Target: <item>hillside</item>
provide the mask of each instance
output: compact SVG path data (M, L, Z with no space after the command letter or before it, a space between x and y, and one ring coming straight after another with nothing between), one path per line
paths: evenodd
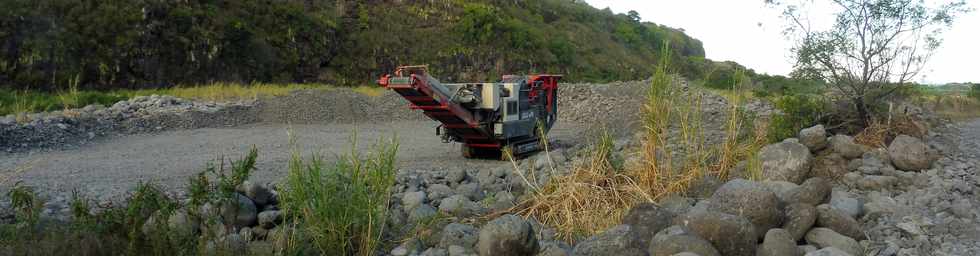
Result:
M322 82L336 84L364 84L399 65L427 63L438 77L450 80L491 80L502 74L544 72L565 74L568 81L599 81L640 79L647 77L668 41L675 67L682 73L694 73L705 55L701 42L684 34L681 30L641 21L636 14L615 14L609 10L599 10L579 1L555 0L526 1L481 0L392 1L340 1L258 0L236 1L195 0L189 1L112 0L79 1L58 0L2 0L0 7L0 84L17 89L38 89L55 90L74 85L87 89L166 87L177 84L194 84L218 81L243 82Z

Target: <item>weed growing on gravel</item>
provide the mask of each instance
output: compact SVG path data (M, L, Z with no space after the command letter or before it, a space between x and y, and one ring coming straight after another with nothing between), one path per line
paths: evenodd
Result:
M26 223L29 225L35 224L38 220L44 202L38 198L31 187L18 183L7 193L11 201L11 206L15 212L15 219L17 222Z
M372 255L380 248L383 230L387 219L391 188L394 183L395 166L394 161L398 146L395 139L379 141L365 157L356 150L356 139L352 139L351 152L340 157L331 164L326 163L319 157L314 154L308 162L302 159L298 150L294 148L285 185L280 195L281 204L285 215L297 221L299 230L295 235L310 239L317 250L337 255Z

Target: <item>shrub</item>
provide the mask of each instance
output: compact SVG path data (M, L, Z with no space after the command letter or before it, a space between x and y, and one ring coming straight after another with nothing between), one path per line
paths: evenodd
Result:
M980 100L980 84L972 84L968 93L968 96L975 99Z
M394 183L394 160L398 147L395 140L379 142L367 156L363 157L356 152L356 143L352 143L352 152L343 156L331 164L325 164L319 156L314 156L308 161L303 161L298 151L294 151L284 189L280 195L281 205L286 216L297 220L298 236L306 236L319 251L339 255L372 255L380 247L381 235L385 225L390 194L390 189Z
M826 111L826 101L819 96L806 94L800 95L791 95L779 97L774 100L775 107L783 112L773 116L769 128L768 134L771 142L777 142L787 138L796 137L798 132L802 129L816 125Z

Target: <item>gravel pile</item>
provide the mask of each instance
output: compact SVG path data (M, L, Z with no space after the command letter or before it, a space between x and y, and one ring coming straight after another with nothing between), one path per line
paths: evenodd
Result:
M29 114L19 123L13 114L0 118L0 150L9 152L52 147L70 147L79 145L107 135L143 133L174 129L189 129L222 126L234 126L256 121L254 115L249 110L253 102L209 103L196 102L168 96L153 95L136 97L126 101L120 101L109 107L93 105L78 109Z

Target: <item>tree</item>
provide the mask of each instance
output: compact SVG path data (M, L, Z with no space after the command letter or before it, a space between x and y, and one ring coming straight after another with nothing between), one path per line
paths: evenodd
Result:
M627 15L631 21L632 20L634 22L640 22L641 18L639 13L638 12L634 10L630 10Z
M766 0L768 5L783 9L783 17L788 24L784 34L796 43L792 50L796 60L794 76L825 81L839 92L842 100L850 100L863 126L871 120L873 115L871 107L885 97L908 85L920 74L932 54L942 43L941 35L945 28L951 26L956 16L970 11L962 0L929 5L922 0L826 0L834 9L832 25L828 28L815 28L810 21L822 18L811 19L805 12L813 9L813 4L820 2L816 0Z

